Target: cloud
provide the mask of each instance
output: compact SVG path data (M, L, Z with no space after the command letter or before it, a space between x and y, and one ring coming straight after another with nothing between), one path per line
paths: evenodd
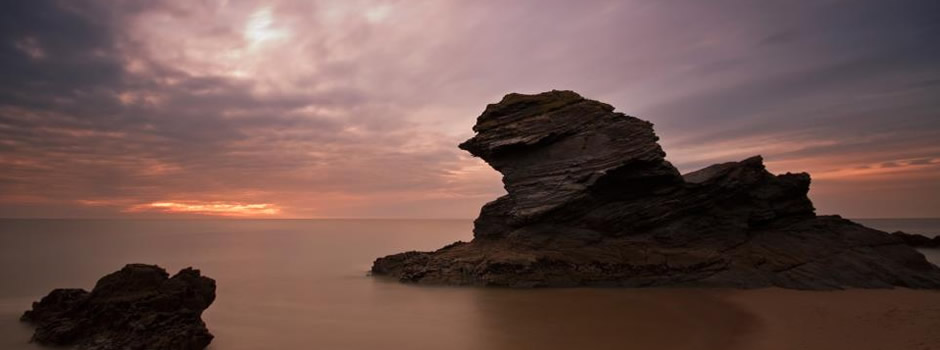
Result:
M280 208L275 205L267 203L258 203L220 202L182 201L184 202L155 202L135 205L124 209L125 212L131 212L154 211L173 214L179 213L224 216L247 217L267 216L276 215L280 212ZM96 203L91 203L91 205L96 205Z
M776 171L809 171L827 175L813 186L822 195L822 211L864 216L875 210L845 205L848 191L865 191L843 184L851 178L875 178L884 186L934 174L940 151L933 140L940 138L937 95L940 91L940 48L925 44L940 34L936 2L828 1L809 4L778 1L742 4L735 1L475 1L221 1L171 2L38 0L0 4L0 202L3 216L155 216L183 207L266 204L279 217L473 217L481 204L501 194L499 176L480 161L460 152L454 145L470 136L472 123L484 106L510 91L536 92L557 88L573 89L655 123L670 159L685 170L762 153ZM913 212L940 214L933 202L891 206L889 216ZM891 161L907 170L888 176L873 171ZM911 196L940 196L937 192L901 189ZM841 170L870 167L871 172ZM152 203L180 204L153 208Z

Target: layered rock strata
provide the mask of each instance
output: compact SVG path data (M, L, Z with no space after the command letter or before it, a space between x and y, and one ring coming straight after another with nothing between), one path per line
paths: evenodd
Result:
M500 171L507 194L483 206L474 228L474 238L470 243L457 242L433 252L407 252L376 259L371 272L412 283L525 287L574 286L715 286L749 288L773 286L798 289L875 288L898 286L917 288L940 288L940 270L898 238L835 216L817 216L808 195L811 176L805 173L775 175L766 171L761 156L715 165L683 175L667 161L651 123L615 111L611 105L583 98L572 91L553 91L534 95L508 94L499 103L488 105L473 127L476 135L459 146Z

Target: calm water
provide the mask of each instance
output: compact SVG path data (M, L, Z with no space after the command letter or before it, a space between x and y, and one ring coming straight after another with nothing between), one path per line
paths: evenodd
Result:
M645 290L601 289L520 290L408 286L365 275L375 257L411 249L434 249L453 241L471 239L472 222L468 220L294 220L218 221L24 220L0 220L0 349L40 349L27 343L32 330L16 321L30 303L57 287L91 288L98 278L130 262L156 263L173 272L192 265L218 281L218 299L204 315L211 332L217 336L210 349L517 349L530 348L553 349L589 348L596 349L651 348L694 349L726 349L753 326L749 316L729 306L711 290ZM865 223L882 229L924 233L940 233L940 219L920 222L883 220Z

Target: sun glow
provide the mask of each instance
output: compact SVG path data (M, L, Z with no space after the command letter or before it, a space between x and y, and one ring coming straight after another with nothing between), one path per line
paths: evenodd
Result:
M274 17L271 8L266 7L256 11L249 17L244 30L244 39L249 42L253 48L269 41L285 38L288 36L288 32L281 28L274 27Z
M378 5L380 6L371 7L367 9L364 13L365 18L371 23L376 23L384 21L389 16L391 11L391 7L387 5Z
M279 214L281 209L274 204L266 203L255 204L251 203L230 202L216 201L205 202L201 201L161 201L135 205L126 209L125 212L156 212L190 214L245 217L252 216L267 216Z

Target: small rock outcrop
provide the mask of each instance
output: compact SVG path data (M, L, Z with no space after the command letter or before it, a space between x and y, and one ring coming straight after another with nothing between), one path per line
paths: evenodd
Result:
M164 269L154 265L130 264L118 271L101 278L90 293L81 289L56 289L38 302L33 303L32 310L26 311L21 320L37 326L31 341L44 345L72 346L82 350L114 350L137 349L160 350L191 350L204 349L213 339L201 318L202 312L215 300L215 280L201 275L199 270L188 268L182 270L171 278Z
M773 286L804 289L873 288L900 286L915 288L940 288L940 269L896 237L835 216L817 216L808 195L811 176L805 173L775 175L766 171L761 156L715 165L683 175L667 160L650 123L618 112L608 104L586 99L571 91L553 91L534 95L508 94L499 103L488 105L473 127L476 135L459 146L500 171L507 194L483 206L475 222L473 242L457 242L433 252L407 252L376 259L371 272L414 283L524 287L574 286L719 286L749 288Z
M936 236L932 238L923 235L907 233L902 231L896 231L890 234L900 239L906 244L913 247L926 248L940 248L940 236Z

